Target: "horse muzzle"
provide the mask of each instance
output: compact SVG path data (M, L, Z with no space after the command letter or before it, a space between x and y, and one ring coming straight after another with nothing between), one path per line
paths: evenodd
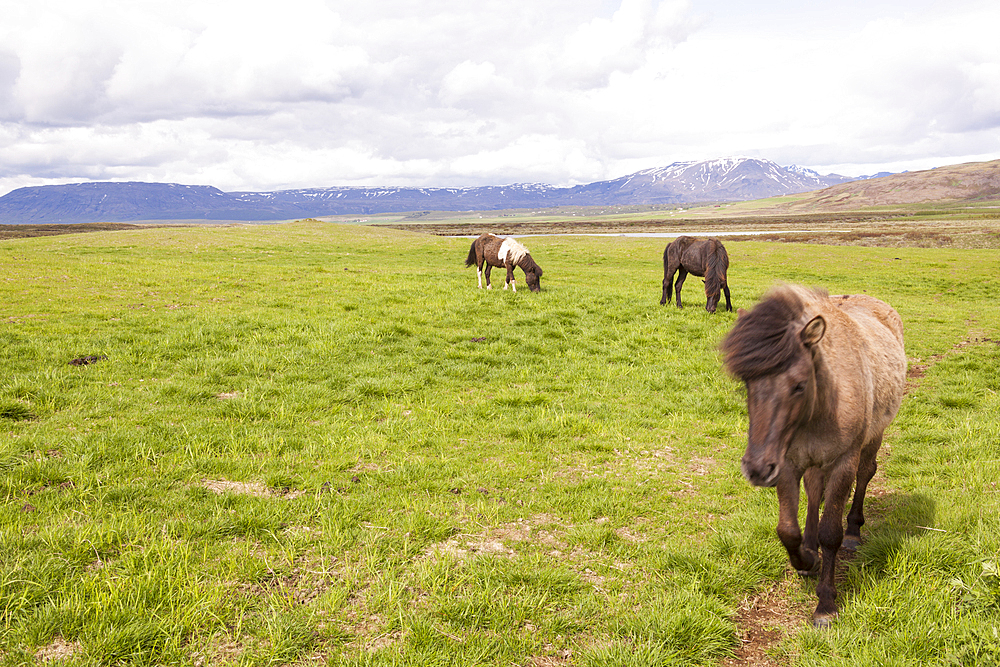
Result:
M741 460L741 467L743 475L752 485L763 487L772 487L776 485L781 469L781 462L752 457L745 455Z

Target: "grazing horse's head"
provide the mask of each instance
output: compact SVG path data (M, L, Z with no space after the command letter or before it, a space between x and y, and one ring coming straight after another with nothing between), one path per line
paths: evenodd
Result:
M742 471L747 480L758 486L774 486L777 482L789 447L798 428L811 418L816 398L816 380L813 353L825 333L826 323L822 316L811 317L797 294L786 288L775 291L748 313L741 312L736 324L721 345L729 371L746 383L749 421L748 445L742 460Z
M715 313L721 296L721 289L717 289L713 292L708 294L707 297L706 310L710 313Z
M534 292L540 292L540 278L542 275L542 268L532 262L533 266L529 267L525 269L525 276L527 284L530 290Z

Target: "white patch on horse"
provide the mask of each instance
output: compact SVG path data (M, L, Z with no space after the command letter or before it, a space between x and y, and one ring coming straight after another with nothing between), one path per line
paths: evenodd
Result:
M510 262L515 265L519 262L528 254L528 250L521 244L512 238L505 238L498 252L498 257L501 262L505 262L509 256Z
M477 272L478 286L481 290L482 286L482 270L477 268Z

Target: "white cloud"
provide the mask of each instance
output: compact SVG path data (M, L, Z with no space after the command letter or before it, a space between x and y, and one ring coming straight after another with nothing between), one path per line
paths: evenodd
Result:
M992 33L1000 22L1000 6L976 0L955 0L946 6L926 0L847 0L843 7L708 0L498 0L354 1L289 0L279 5L251 5L233 0L106 0L0 0L0 194L20 185L111 178L210 184L229 190L356 184L459 185L537 181L561 184L588 182L678 160L746 154L828 170L879 171L883 166L974 155L1000 156L1000 42Z
M600 173L600 162L590 155L585 141L568 141L563 138L550 135L529 135L517 138L514 142L493 150L482 151L476 154L463 156L453 161L450 166L452 172L467 178L471 176L477 181L498 184L512 183L511 174L518 173L525 175L524 182L535 182L547 180L546 176L557 175L562 182L572 179L573 174L586 173Z
M477 63L467 60L456 66L442 78L438 99L446 106L457 106L475 109L480 108L488 109L495 106L494 102L508 100L516 94L516 85L508 79L497 75L495 65L491 62Z
M688 3L665 1L655 6L651 0L623 0L620 7L611 18L598 17L580 26L565 39L562 52L558 57L554 74L550 79L550 84L560 86L572 84L587 88L594 88L606 86L611 75L616 72L631 73L643 66L652 53L682 41L687 37L691 22L687 20L684 13Z

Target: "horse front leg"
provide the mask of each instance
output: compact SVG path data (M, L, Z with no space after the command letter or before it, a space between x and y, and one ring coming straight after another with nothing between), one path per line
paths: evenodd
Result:
M806 576L815 569L817 560L815 551L811 553L802 548L802 535L798 522L798 511L801 474L794 470L787 462L779 476L776 489L779 505L779 520L777 528L778 537L788 554L791 565L801 574Z
M506 290L509 283L513 290L516 294L516 283L514 275L513 266L507 262L506 267L506 280L504 288Z
M820 562L818 537L819 527L819 512L825 485L825 477L819 468L809 468L804 475L804 484L807 500L806 524L802 548L803 552L810 558L814 559L814 566L808 575L817 575Z
M722 289L723 289L726 301L726 311L732 312L733 309L731 304L730 293L727 282L722 282Z
M828 475L825 493L823 514L819 522L818 540L822 551L822 563L817 588L818 604L813 616L813 625L818 628L829 627L838 614L837 595L835 580L837 555L844 538L843 513L847 498L857 470L848 460Z
M855 551L861 542L860 531L865 522L863 507L867 488L877 469L877 454L882 442L882 434L880 434L862 449L856 478L855 489L850 510L847 517L847 527L842 545L842 548L848 551Z
M689 272L682 267L678 270L678 276L675 289L676 297L676 304L678 308L682 308L681 297L681 290L684 282Z

